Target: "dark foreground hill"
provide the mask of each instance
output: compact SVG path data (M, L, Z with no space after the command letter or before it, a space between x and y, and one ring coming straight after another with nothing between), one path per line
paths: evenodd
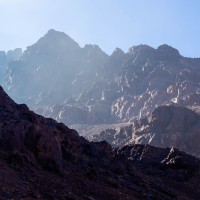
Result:
M200 160L176 149L172 148L161 149L147 145L130 145L114 149L106 142L89 142L85 139L79 136L77 132L52 119L48 119L38 115L28 109L27 105L18 105L8 97L1 87L0 90L0 199L4 200L11 199L21 200L46 199L75 199L95 200L120 199L161 199L165 200L174 199L199 199L200 193Z

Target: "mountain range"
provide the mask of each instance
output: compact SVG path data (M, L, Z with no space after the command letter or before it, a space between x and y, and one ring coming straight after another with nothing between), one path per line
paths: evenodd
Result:
M165 200L178 199L199 199L200 193L199 181L200 177L200 58L188 58L181 55L177 49L165 44L155 48L145 45L132 46L126 53L117 47L111 55L107 55L98 45L87 45L80 47L78 43L64 33L51 29L34 44L30 46L24 51L19 48L5 52L0 50L0 101L0 196L2 200L13 199L31 200L36 199L77 199L93 200L122 199L161 199Z
M162 45L155 49L146 45L140 45L131 47L127 53L118 48L109 56L96 45L86 45L82 48L72 39L64 33L49 29L48 33L41 38L34 44L30 46L24 51L19 59L8 63L6 72L4 78L4 87L10 96L20 103L26 103L30 107L45 116L52 117L66 124L96 124L115 123L133 121L150 115L158 106L165 105L171 105L186 106L195 110L199 110L200 96L200 74L199 70L200 66L200 58L188 58L181 56L177 50L167 45Z
M20 48L7 52L0 52L1 82L6 92L18 103L26 103L32 110L44 116L53 118L68 125L73 128L78 130L81 135L92 141L97 141L106 140L115 147L127 144L150 144L160 147L170 147L174 146L182 150L199 157L199 138L200 130L199 126L200 100L200 58L187 58L181 55L177 49L165 44L160 46L156 49L146 45L140 45L131 47L128 52L124 52L117 47L110 56L103 52L98 45L86 45L82 47L65 33L51 29L41 38L34 44L30 46L23 52Z

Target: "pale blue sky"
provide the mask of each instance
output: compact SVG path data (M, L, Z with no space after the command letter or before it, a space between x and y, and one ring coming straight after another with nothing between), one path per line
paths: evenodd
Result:
M117 47L121 47L126 52L132 45L145 44L155 47L165 43L170 45L178 49L182 55L192 57L200 57L200 0L0 0L0 50L7 50L19 47L25 48L34 43L50 29L52 28L56 30L63 31L75 40L82 46L86 44L98 44L103 50L109 54Z

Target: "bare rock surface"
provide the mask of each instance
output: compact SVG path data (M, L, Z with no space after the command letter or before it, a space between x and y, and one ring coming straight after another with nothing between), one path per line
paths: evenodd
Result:
M88 136L89 140L97 141L106 140L115 147L124 145L128 143L131 144L148 144L159 147L175 147L198 157L200 157L200 120L200 115L197 113L189 109L184 107L168 106L161 106L156 109L153 112L149 117L141 120L136 121L132 123L120 125L118 127L108 128L98 133L89 135Z
M9 98L0 86L0 196L2 200L15 199L33 200L34 199L48 200L59 199L95 199L100 200L115 199L162 199L166 200L175 199L199 199L200 193L200 188L199 184L200 176L200 160L174 148L158 148L147 145L129 145L119 148L113 149L106 141L98 142L90 142L79 136L77 132L52 119L45 118L30 111L26 105L19 105Z

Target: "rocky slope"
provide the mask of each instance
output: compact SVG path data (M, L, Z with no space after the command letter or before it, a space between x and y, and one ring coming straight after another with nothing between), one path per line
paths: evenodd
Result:
M109 56L104 53L97 45L87 45L82 48L73 40L65 34L51 29L45 36L41 38L33 45L27 48L19 61L9 64L7 73L5 79L5 89L17 102L26 103L39 113L65 123L66 124L91 124L114 123L130 121L148 116L159 106L173 104L181 106L189 106L196 110L200 103L200 58L195 59L182 57L177 50L167 45L162 45L155 49L146 45L132 46L126 54L118 48Z
M88 135L87 136L90 140L97 141L105 140L114 146L120 146L124 145L128 143L137 144L148 144L159 147L175 147L194 155L200 157L200 120L200 115L189 109L182 107L166 106L159 107L147 118L140 120L128 125L119 126L115 128L106 129L99 133Z
M172 148L161 149L147 145L130 145L114 149L106 142L89 142L85 139L79 136L76 131L68 128L62 124L50 119L45 118L30 111L26 105L22 104L17 104L8 97L0 86L0 195L2 200L13 199L24 199L28 200L39 199L43 200L50 199L91 199L103 200L110 199L134 199L161 199L165 200L176 199L199 199L200 193L200 188L199 184L200 176L200 160L176 149Z

